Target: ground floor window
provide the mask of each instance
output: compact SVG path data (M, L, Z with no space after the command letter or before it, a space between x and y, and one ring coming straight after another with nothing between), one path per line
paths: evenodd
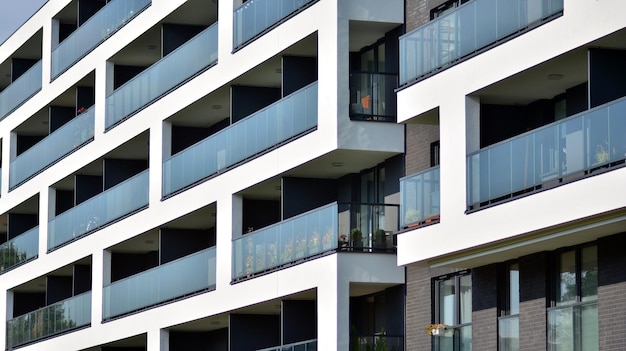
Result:
M435 336L433 336L433 350L440 351L469 351L472 347L472 327L471 323L472 309L472 291L471 276L468 270L454 275L448 275L434 279L433 284L435 301L434 318L435 324L442 324L446 325L445 329Z
M548 309L547 315L548 321L548 351L582 351L598 349L598 312L597 303L598 269L597 246L586 246L562 251L556 255L554 263L554 275L552 307Z
M519 312L520 302L519 263L506 264L504 280L503 292L501 296L502 305L498 322L498 335L499 351L520 351L519 332Z

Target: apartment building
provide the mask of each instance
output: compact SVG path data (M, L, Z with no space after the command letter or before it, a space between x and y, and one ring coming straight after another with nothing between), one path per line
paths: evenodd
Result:
M406 266L406 350L626 350L626 288L626 190L624 161L626 157L626 78L623 67L626 60L626 5L623 1L537 0L491 0L455 1L419 0L406 3L406 34L400 38L400 86L397 92L398 122L406 124L406 176L401 179L401 228L397 236L399 264Z
M394 233L400 231L400 180L404 175L404 125L397 123L395 90L398 86L400 36L403 32L405 2L365 0L49 0L0 46L0 243L0 314L6 317L0 332L0 343L6 350L293 350L404 349L405 268L397 265Z

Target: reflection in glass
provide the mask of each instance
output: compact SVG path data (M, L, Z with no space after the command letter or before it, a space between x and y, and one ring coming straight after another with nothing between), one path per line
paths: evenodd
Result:
M557 306L576 302L577 291L576 288L576 272L575 251L568 251L560 254L559 265L558 278L557 293L556 298Z
M597 246L589 246L591 247L586 247L581 250L581 285L582 301L593 301L597 300L598 272Z

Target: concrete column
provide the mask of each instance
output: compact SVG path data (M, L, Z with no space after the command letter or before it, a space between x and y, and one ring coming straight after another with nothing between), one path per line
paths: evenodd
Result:
M169 331L161 329L156 330L152 330L148 331L147 336L147 351L169 351Z

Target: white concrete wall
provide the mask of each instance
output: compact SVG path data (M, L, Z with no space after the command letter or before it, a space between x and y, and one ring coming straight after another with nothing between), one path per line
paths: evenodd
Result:
M407 121L436 107L440 108L441 160L441 220L439 224L407 232L398 236L398 263L404 265L415 262L431 263L451 255L462 256L464 251L471 249L477 255L494 243L520 235L531 233L625 207L626 197L614 195L626 193L625 169L616 170L602 175L589 178L466 215L466 154L476 149L476 125L467 125L467 113L475 113L475 103L468 95L478 90L620 29L626 26L623 14L626 9L626 2L618 0L598 1L565 0L563 16L490 50L406 88L398 93L398 107L399 121ZM568 243L561 238L543 246L545 250Z

